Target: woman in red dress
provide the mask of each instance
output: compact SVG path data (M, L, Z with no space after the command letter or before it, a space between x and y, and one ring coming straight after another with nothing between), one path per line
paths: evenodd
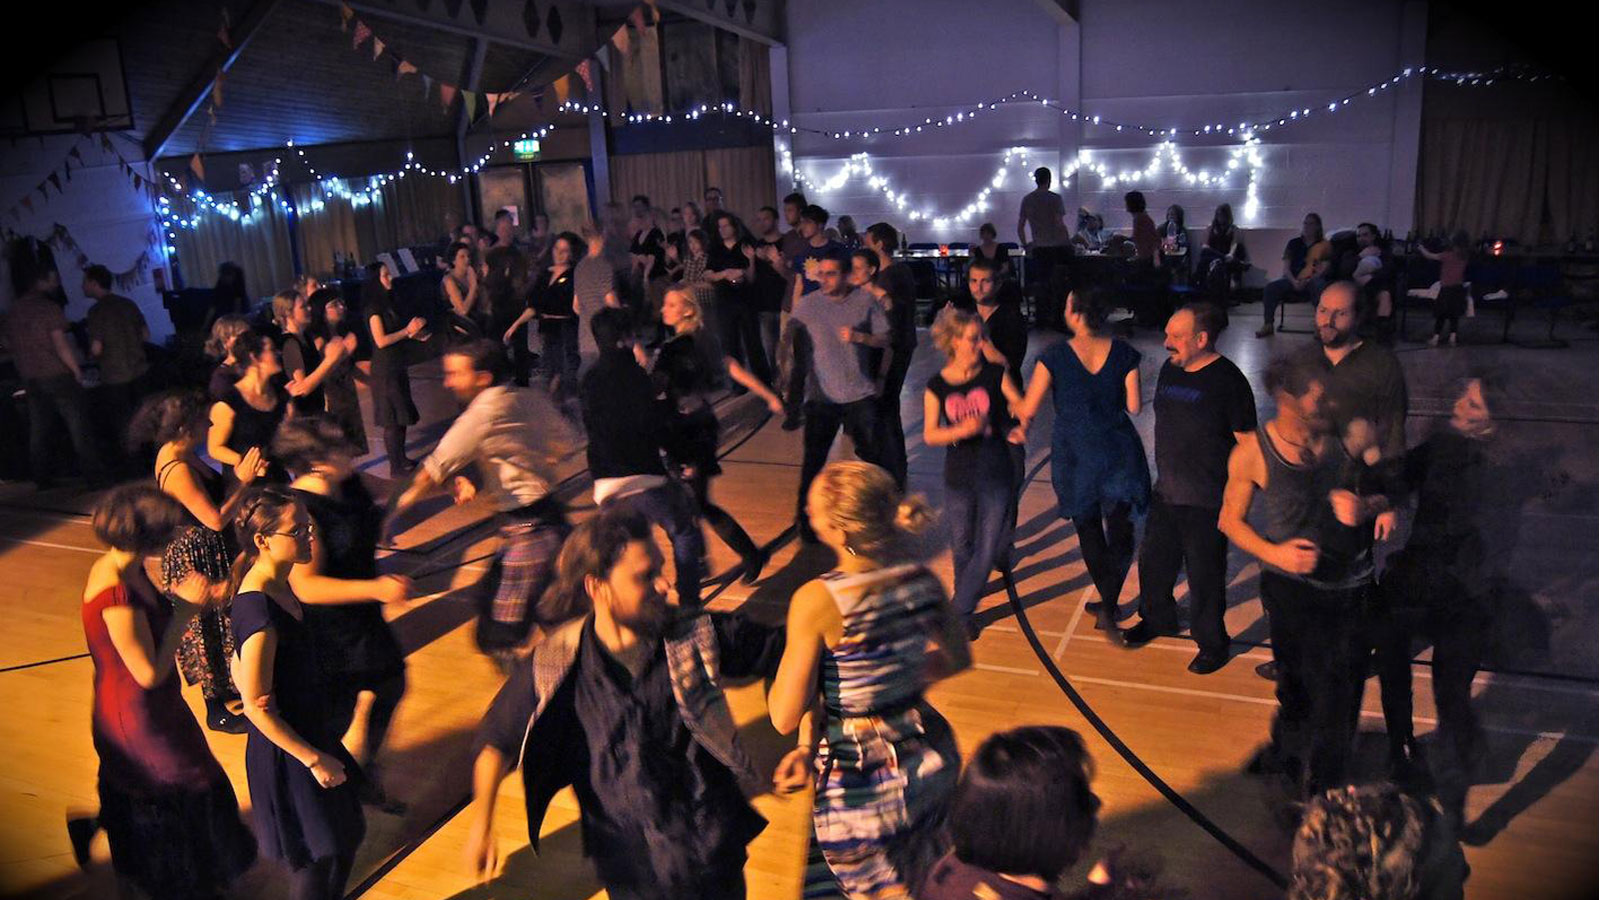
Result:
M83 596L82 620L94 669L93 741L100 760L99 779L100 812L97 820L69 820L69 831L79 863L87 860L89 841L97 827L106 829L114 868L126 894L162 898L214 898L256 859L256 843L241 819L234 791L210 750L173 677L175 649L189 621L206 605L219 601L226 588L193 576L171 586L172 594L164 597L145 573L145 559L159 551L189 521L179 502L151 487L131 486L115 490L98 506L92 523L97 537L112 548L93 564Z

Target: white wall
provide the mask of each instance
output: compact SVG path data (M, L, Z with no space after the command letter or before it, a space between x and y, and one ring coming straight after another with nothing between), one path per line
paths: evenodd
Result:
M1175 127L1258 119L1297 107L1325 111L1327 101L1365 87L1422 60L1426 14L1422 0L1353 0L1344 4L1284 4L1275 0L1230 0L1201 6L1185 0L1082 0L1077 26L1059 26L1039 0L993 0L979 8L954 0L864 3L816 0L789 4L791 118L796 124L839 131L944 115L993 97L1029 88L1108 119ZM1146 193L1156 218L1170 202L1185 206L1191 226L1204 226L1217 202L1231 202L1252 239L1254 258L1271 264L1307 209L1320 211L1331 230L1368 219L1403 232L1411 223L1421 85L1410 83L1348 104L1336 116L1312 116L1308 124L1263 132L1256 215L1244 220L1245 180L1237 177L1225 187L1196 188L1169 171L1131 185L1106 186L1092 174L1065 186L1066 199L1103 212L1112 228L1127 229L1121 195L1134 185ZM876 172L938 212L958 211L993 175L1007 146L1024 145L1032 150L1029 167L1075 157L1080 148L1060 113L1030 105L996 110L976 125L925 131L920 137L878 137L864 144L805 134L794 137L796 165L817 181L833 173L851 152L869 151ZM1145 169L1159 139L1085 124L1080 145L1113 172ZM833 213L851 212L862 225L879 217L903 223L870 189L854 182L819 198ZM1221 171L1237 138L1177 137L1181 157L1190 170ZM1016 200L1032 185L1019 166L987 214L1005 239L1014 237ZM914 239L968 239L969 228L908 225Z
M101 263L116 273L131 269L143 253L150 252L153 266L167 268L161 260L162 246L148 247L147 239L156 225L147 196L133 189L130 179L119 168L116 158L100 149L98 134L80 143L77 135L24 138L0 152L0 225L19 234L47 238L61 224L91 263ZM122 292L139 304L149 324L153 342L161 342L172 333L170 318L148 274L138 284ZM76 255L54 248L69 302L67 317L76 321L85 315L90 304L81 291L82 280ZM62 193L50 185L47 199L42 199L35 187L52 171L57 171L73 144L78 144L84 167L74 158L70 181L62 181ZM0 281L0 305L9 306L12 293L8 271ZM131 162L138 153L131 145L113 136L114 145ZM18 202L24 197L32 197L32 212ZM7 212L15 203L21 221Z

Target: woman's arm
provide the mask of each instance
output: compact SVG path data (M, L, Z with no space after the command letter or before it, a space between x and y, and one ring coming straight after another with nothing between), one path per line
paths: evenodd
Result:
M924 390L924 443L929 446L947 446L980 434L984 424L984 418L975 416L964 419L951 426L942 426L938 424L940 417L939 400L932 390Z
M515 332L525 324L531 321L535 318L535 311L531 308L525 308L523 311L506 330L503 335L502 342L508 344L513 340Z
M211 425L207 439L207 448L209 455L220 463L230 466L236 465L242 461L242 455L227 447L226 442L230 438L234 423L234 411L228 404L218 401L212 405L210 417Z
M1125 379L1125 402L1127 411L1130 416L1138 416L1142 408L1142 398L1140 392L1140 374L1138 368L1134 367L1128 373Z
M467 295L463 296L458 286L453 278L447 276L444 281L446 297L454 313L459 316L466 317L471 312L472 288L472 282L475 276L471 275L469 269L469 286Z
M272 695L276 642L276 632L269 628L249 636L238 650L238 657L233 661L232 675L241 695L245 716L263 736L310 770L320 785L326 788L336 786L345 780L343 764L336 758L321 751L307 742L281 718Z
M313 605L325 605L375 601L388 603L405 600L409 580L396 576L386 576L370 579L342 579L324 575L325 551L321 540L313 540L311 561L294 565L289 576L290 586L302 603Z
M1025 425L1033 419L1037 413L1038 408L1051 385L1051 377L1048 369L1042 361L1036 363L1034 373L1028 384L1026 392L1019 407L1015 412L1017 416Z
M760 397L774 415L783 413L782 402L771 388L754 375L743 365L730 357L725 357L726 370L729 377Z
M175 656L178 645L190 620L199 610L186 602L175 602L173 616L165 633L159 636L159 645L150 631L148 618L133 606L123 605L108 607L101 612L109 637L120 658L134 680L142 689L152 689L162 684L175 668Z
M369 317L368 323L370 332L376 347L381 348L386 348L412 337L426 325L425 321L419 317L413 318L403 329L393 332L385 332L380 315L374 314Z
M787 622L787 643L768 695L769 714L776 730L783 734L794 732L805 714L814 704L818 692L817 677L821 654L825 650L824 635L830 625L837 629L841 624L838 611L826 587L816 580L802 586L792 599Z
M345 351L343 341L327 343L323 357L317 368L290 381L287 390L292 396L299 397L316 390L343 358Z

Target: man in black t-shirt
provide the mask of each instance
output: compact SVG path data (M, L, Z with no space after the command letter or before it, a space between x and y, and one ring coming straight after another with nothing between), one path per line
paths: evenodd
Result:
M889 326L889 352L884 361L879 415L880 433L885 466L901 488L905 487L907 475L904 428L901 413L901 394L917 342L916 323L916 280L906 264L895 261L891 255L898 246L899 236L897 230L886 222L879 222L869 227L865 235L866 247L878 256L879 272L869 289L886 310Z
M1208 674L1222 667L1229 658L1229 637L1225 627L1227 539L1217 528L1230 453L1241 436L1250 434L1256 427L1255 401L1250 384L1238 367L1215 350L1215 342L1227 319L1217 306L1204 302L1183 306L1167 322L1165 346L1171 357L1159 374L1154 400L1156 480L1139 561L1141 622L1123 632L1129 647L1179 632L1173 589L1181 566L1187 570L1191 607L1191 632L1200 650L1188 668L1197 674Z

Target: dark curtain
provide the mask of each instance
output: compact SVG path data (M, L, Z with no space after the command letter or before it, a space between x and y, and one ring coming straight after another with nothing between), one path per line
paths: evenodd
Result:
M1473 235L1508 236L1526 244L1565 240L1574 233L1581 237L1597 224L1597 159L1600 153L1594 122L1565 118L1514 119L1424 119L1419 174L1417 225L1423 232L1464 230Z

